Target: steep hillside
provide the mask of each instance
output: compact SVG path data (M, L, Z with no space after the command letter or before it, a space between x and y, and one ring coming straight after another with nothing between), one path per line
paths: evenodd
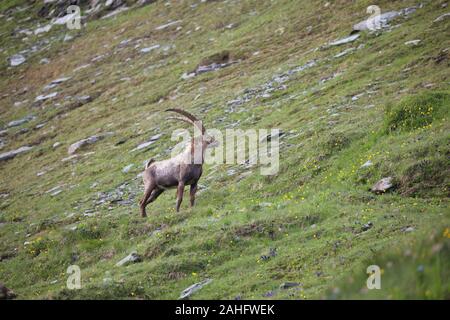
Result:
M364 289L368 264L381 266L386 283L373 297L396 298L450 298L449 259L450 102L449 55L450 16L446 1L377 1L382 12L396 12L381 30L352 32L353 26L369 17L365 10L372 1L204 0L172 1L71 1L82 8L81 29L69 29L59 20L66 14L57 1L44 5L42 1L7 0L0 3L0 281L20 298L76 299L80 298L177 299L182 291L195 283L208 282L191 299L262 299L371 298ZM166 159L177 142L171 141L172 131L189 126L167 120L166 108L181 107L201 118L208 129L280 129L280 167L276 175L261 175L261 165L205 165L195 208L190 209L185 199L181 212L175 213L175 191L168 191L147 207L148 218L140 218L138 202L143 192L141 173L148 158ZM70 264L81 268L82 289L70 291L66 286ZM383 178L391 178L387 192L373 193L370 189ZM138 260L123 266L115 265L134 251ZM70 145L89 138L76 150Z

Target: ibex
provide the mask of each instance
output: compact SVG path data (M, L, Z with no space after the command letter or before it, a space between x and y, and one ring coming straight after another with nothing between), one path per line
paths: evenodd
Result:
M168 109L165 111L180 113L183 117L175 117L170 118L190 123L199 129L201 134L191 139L191 143L186 148L183 152L172 158L161 161L157 161L150 159L146 166L143 176L144 186L144 195L140 202L141 217L146 217L146 206L156 200L166 189L177 187L176 209L178 213L183 198L184 188L186 185L190 185L190 206L194 206L197 184L202 174L202 168L204 160L204 154L207 147L212 145L215 141L213 138L205 134L205 129L201 121L191 114L181 109Z

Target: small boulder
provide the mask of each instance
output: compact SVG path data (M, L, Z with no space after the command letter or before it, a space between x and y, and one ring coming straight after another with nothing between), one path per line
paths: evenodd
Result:
M79 149L84 147L87 145L93 144L103 139L108 136L112 135L112 133L111 132L103 134L97 135L95 135L81 140L74 143L69 146L68 150L68 154L71 155L75 154Z
M33 148L33 147L28 146L24 146L15 150L7 152L0 154L0 161L5 161L11 159L20 154L23 153L27 152Z
M356 41L360 36L360 34L353 34L353 35L343 38L336 40L330 43L329 42L329 46L338 46L349 43Z
M372 192L377 194L381 194L386 192L394 187L393 182L393 178L391 177L386 177L388 178L384 178L377 182L371 189Z
M7 288L2 284L0 282L0 300L10 300L16 298L17 296L13 291Z
M26 59L23 55L19 54L15 54L17 55L14 55L9 58L10 66L14 67L18 66L22 64L26 61Z
M206 279L202 281L194 284L182 291L180 296L178 300L182 300L189 299L189 298L192 294L196 292L202 288L206 285L212 282L212 279Z
M296 282L285 282L280 285L280 289L287 289L299 286L300 284Z
M119 261L116 265L117 267L124 266L134 263L142 262L142 259L140 255L135 251L134 251L131 253L126 257Z
M446 13L442 15L435 19L434 22L440 22L445 20L446 19L450 18L450 13Z
M400 16L400 12L394 11L390 11L382 14L376 17L371 17L354 25L353 28L354 31L363 31L371 29L382 29L388 27L388 23L397 17Z
M421 41L420 39L415 39L417 40L413 40L405 42L405 45L410 46L415 46L419 45Z

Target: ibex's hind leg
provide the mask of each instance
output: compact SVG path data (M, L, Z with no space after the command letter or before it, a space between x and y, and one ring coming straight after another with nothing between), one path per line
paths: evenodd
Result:
M140 202L140 206L141 216L143 217L147 217L145 208L147 204L147 202L150 197L152 193L155 188L155 186L154 184L150 184L145 190L144 195Z
M177 196L176 207L176 211L179 212L179 209L183 198L184 188L184 184L183 182L179 182L177 189Z
M160 195L164 192L164 189L156 188L155 188L151 194L151 195L147 201L146 205L150 204L151 203L156 200L159 196Z
M190 186L190 206L193 207L195 203L195 196L197 189L197 183L195 183Z

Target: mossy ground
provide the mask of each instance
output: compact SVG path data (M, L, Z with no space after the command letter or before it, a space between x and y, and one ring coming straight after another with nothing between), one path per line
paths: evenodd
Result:
M432 22L447 10L440 7L445 1L422 1L425 5L407 19L399 18L390 32L364 33L354 44L315 50L328 42L347 35L352 25L364 18L369 1L334 1L325 7L325 1L210 1L191 8L195 1L157 3L123 13L115 18L91 21L79 31L61 31L59 26L42 36L30 36L28 43L11 34L17 24L31 12L19 12L13 21L1 21L1 46L7 50L0 52L1 125L32 113L38 118L8 132L6 151L30 144L35 146L32 151L0 164L0 192L9 194L0 200L0 255L0 281L23 298L55 298L175 299L186 287L207 277L214 280L192 297L198 299L262 299L309 299L325 297L329 290L355 273L358 282L339 291L345 297L360 298L367 263L383 265L387 261L398 261L394 268L385 268L384 275L401 283L410 283L421 276L414 272L419 265L448 266L448 237L442 237L442 230L449 226L449 122L448 21ZM151 157L162 159L169 156L167 149L175 144L169 137L179 124L165 121L164 109L178 106L202 117L206 127L224 129L239 120L239 128L279 128L288 133L281 138L280 172L273 176L262 176L256 166L250 175L239 175L250 170L238 165L206 166L200 183L206 187L191 210L185 200L180 213L174 212L174 191L166 192L148 208L149 218L140 219L137 204L143 187L137 175L142 169L142 163ZM244 89L259 86L278 74L316 59L316 65L296 74L286 83L287 89L275 92L271 97L254 99L232 114L227 112L227 102L241 95ZM391 294L397 288L390 279L376 297L405 298L449 298L449 273L436 272L424 278L420 292L411 286L398 285L404 293ZM437 115L412 123L393 117L386 110L399 110L413 100L428 108L438 93L445 97ZM200 61L226 49L240 63L184 81L181 74L194 69ZM48 49L32 55L23 66L7 68L7 58L37 40L54 36ZM83 150L76 161L63 161L70 143L107 130L115 134ZM46 84L64 75L73 78L57 87L58 97L36 108L32 102ZM101 192L112 192L127 182L123 197L133 204L110 203L94 205ZM67 266L76 264L82 269L82 290L66 290ZM368 189L386 175L394 177L397 188L383 195L373 195ZM143 47L159 44L171 48L142 55L133 45L120 47L124 39L138 40ZM115 264L134 249L145 258L141 263L116 268ZM160 131L165 134L148 151L129 152L137 145ZM385 11L417 5L417 1L379 1L379 6ZM94 101L73 109L63 97L91 95ZM419 254L434 245L424 240L434 234L446 249L435 254ZM406 242L421 242L414 259L401 259ZM168 21L182 20L180 29L154 30ZM299 282L301 286L287 290L277 289L285 281ZM407 123L407 130L386 130L393 123ZM1 1L0 10L4 10L24 1ZM60 185L64 192L52 197L47 191ZM340 58L333 57L351 46L357 50ZM72 42L62 41L65 32L76 36ZM421 39L419 46L407 46L405 41ZM261 260L272 249L276 248L276 256ZM132 162L135 166L126 174L121 169ZM50 58L50 64L38 63L43 58ZM38 130L32 128L45 121L45 126ZM361 168L369 159L374 166ZM18 133L24 126L31 129L25 133ZM63 146L53 149L53 143L61 142ZM23 24L34 25L37 17ZM374 226L363 232L368 221ZM238 173L228 177L231 167ZM29 100L20 107L13 103Z

